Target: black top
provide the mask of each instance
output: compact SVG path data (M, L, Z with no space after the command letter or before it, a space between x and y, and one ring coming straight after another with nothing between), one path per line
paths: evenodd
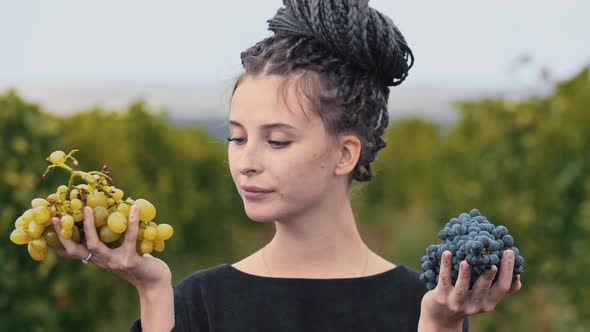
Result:
M267 277L250 274L237 269L230 264L225 263L214 267L194 272L174 286L175 326L173 331L223 332L268 331L279 332L348 331L388 331L417 331L421 302L424 294L428 291L418 272L402 264L382 273L363 277L323 279ZM137 319L130 328L130 332L141 331L141 322ZM463 322L463 331L468 331L469 323L467 317Z

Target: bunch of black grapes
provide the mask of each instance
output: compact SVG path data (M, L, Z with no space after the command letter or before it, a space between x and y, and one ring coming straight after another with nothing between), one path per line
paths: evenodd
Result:
M457 279L461 261L465 260L470 264L472 272L469 289L472 289L478 277L483 273L491 269L492 265L496 265L499 272L502 257L505 250L512 250L515 254L514 267L512 275L512 281L517 280L517 275L523 272L524 259L520 254L519 249L514 246L514 238L508 234L508 230L504 225L496 226L491 223L476 209L472 209L469 213L462 213L457 217L452 218L438 234L438 238L444 241L440 244L434 244L429 246L421 260L421 265L423 272L420 276L420 280L424 281L428 290L434 289L438 282L443 252L447 250L452 251L452 284L455 285ZM495 283L499 274L497 273L493 282Z

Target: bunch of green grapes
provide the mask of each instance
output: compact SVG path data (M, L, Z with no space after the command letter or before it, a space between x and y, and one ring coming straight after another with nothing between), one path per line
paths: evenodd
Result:
M114 186L106 165L99 171L86 172L75 170L65 163L70 158L74 167L78 167L78 161L71 155L79 150L75 149L68 154L62 151L53 151L47 159L51 164L43 175L45 180L49 171L55 168L61 168L67 170L71 175L68 185L60 185L55 193L51 193L45 198L36 198L31 201L31 208L25 211L14 223L15 228L10 235L10 240L17 245L27 245L28 253L34 260L41 261L45 259L49 247L58 248L64 248L58 237L66 240L70 239L79 243L85 243L83 223L84 216L82 210L86 205L92 208L96 230L101 241L111 248L119 247L123 243L131 206L135 204L139 210L139 225L136 250L139 255L147 254L153 251L162 252L165 247L165 240L170 239L173 234L173 227L164 223L158 224L153 221L156 215L156 208L148 200L140 198L135 200L129 197L123 201L124 191ZM58 235L51 222L52 217L59 217L61 225L61 230ZM80 178L82 183L74 184L75 178Z

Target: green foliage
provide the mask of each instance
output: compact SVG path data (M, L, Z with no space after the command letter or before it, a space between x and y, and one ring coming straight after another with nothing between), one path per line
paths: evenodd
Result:
M508 227L525 259L522 291L503 300L493 313L472 317L472 330L484 331L536 330L541 331L579 331L590 323L590 289L586 283L590 276L590 168L590 67L569 80L558 83L552 95L516 101L496 98L456 103L460 116L456 124L445 129L421 118L410 118L393 123L386 135L387 146L375 162L376 181L366 184L355 183L353 202L361 231L373 248L397 264L403 263L418 270L420 258L429 244L439 242L435 234L452 217L476 207L495 224ZM225 143L213 140L202 128L174 128L167 121L165 112L157 113L148 109L143 100L134 100L123 112L95 108L66 117L56 117L21 99L15 91L9 90L0 96L0 239L0 327L12 331L124 330L140 314L134 289L124 281L92 266L50 255L44 263L38 263L30 259L24 247L12 244L8 239L15 218L28 208L32 198L46 196L68 178L59 171L53 171L45 182L40 178L48 163L44 159L53 150L80 149L76 155L83 170L96 170L108 163L115 184L125 190L125 197L145 198L155 203L158 210L157 221L173 224L176 233L161 256L171 266L175 283L192 271L240 259L259 247L268 232L245 218L241 200L229 173Z
M570 80L557 84L552 95L542 98L537 97L516 101L494 98L456 103L460 114L458 122L443 134L426 121L411 119L399 122L391 128L386 141L395 148L384 151L377 161L381 176L368 192L381 192L384 200L372 202L376 208L388 211L394 217L381 221L395 224L395 228L423 235L423 221L409 217L417 211L427 211L431 220L429 240L418 239L422 249L413 259L415 269L420 270L419 259L428 244L440 242L435 234L451 218L476 207L494 224L508 227L525 259L525 271L522 276L523 290L502 302L493 313L474 317L474 328L479 331L537 330L574 331L590 324L590 289L587 285L590 275L590 226L590 68L586 68ZM521 308L547 307L546 312L536 315ZM407 249L397 248L403 252L414 252ZM401 242L408 237L399 236ZM390 239L398 239L395 233ZM408 222L416 226L407 227Z

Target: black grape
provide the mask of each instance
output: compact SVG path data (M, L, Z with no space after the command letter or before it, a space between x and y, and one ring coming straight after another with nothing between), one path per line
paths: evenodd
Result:
M452 284L455 285L461 261L465 260L472 266L472 272L469 290L471 290L479 276L483 273L490 270L495 265L498 271L492 284L496 282L499 274L502 257L505 250L513 250L515 257L512 278L513 282L517 279L517 275L523 272L524 258L520 255L520 251L514 244L514 239L509 233L508 228L502 225L496 226L487 220L475 207L468 213L462 213L457 217L451 218L444 228L438 232L438 238L443 241L439 244L431 244L426 250L426 254L421 259L421 267L423 271L418 278L425 283L428 290L434 289L438 282L441 263L442 253L448 250L452 252L452 267L451 274Z

